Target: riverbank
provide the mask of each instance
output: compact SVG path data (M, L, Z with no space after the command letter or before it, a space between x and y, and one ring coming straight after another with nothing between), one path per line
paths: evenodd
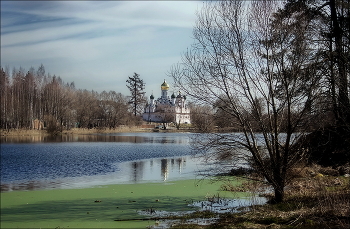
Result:
M97 136L97 134L101 134L124 133L152 132L150 130L138 128L129 128L107 129L94 129L75 128L70 130L65 130L61 133L54 135L48 134L46 130L33 130L15 129L8 131L1 130L0 139L2 143L19 143L34 142L57 141L67 141L67 139L72 139L77 137L82 138L87 138L90 136Z
M122 133L145 132L153 132L156 125L143 125L139 126L122 126L115 128L109 129L111 128L73 128L69 130L64 130L60 133L58 133L62 135L75 134L77 135L82 134L94 134L99 133L99 134L103 133L107 134L112 133ZM4 129L0 130L0 136L48 136L51 134L48 134L46 130L33 130L19 129L3 130ZM158 131L165 132L189 132L193 130L189 128L182 128L178 130L174 127L170 127L165 130L159 129L158 130Z
M132 127L122 126L124 127L113 128L115 129L103 128L104 129L94 128L89 129L87 128L73 128L69 130L63 130L61 134L63 135L68 134L84 134L105 133L111 133L132 132L150 132L151 130L150 128ZM46 130L36 130L16 129L12 129L10 130L1 130L0 132L0 136L47 136L49 135Z
M212 182L209 180L181 180L177 181L157 183L129 184L108 185L82 189L62 189L27 191L14 191L1 193L1 228L144 228L160 224L156 218L161 216L152 213L161 212L169 212L167 213L196 211L199 208L192 205L195 201L202 201L212 197L229 198L234 198L248 196L243 192L234 193L227 191L222 191L221 186L223 182Z

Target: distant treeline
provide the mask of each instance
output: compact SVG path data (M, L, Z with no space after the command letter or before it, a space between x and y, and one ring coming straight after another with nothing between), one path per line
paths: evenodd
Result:
M113 91L108 92L104 91L100 93L93 91L84 90L75 88L74 82L66 83L58 76L46 74L44 66L40 65L38 69L30 68L28 72L22 68L13 68L10 75L10 70L1 68L0 85L1 110L0 125L1 129L21 128L28 129L40 129L45 128L52 132L75 127L82 128L101 127L114 128L120 125L134 125L141 120L133 116L129 109L128 98L120 93Z

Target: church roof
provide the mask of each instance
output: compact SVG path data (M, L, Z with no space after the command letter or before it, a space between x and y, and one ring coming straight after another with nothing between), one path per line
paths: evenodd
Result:
M169 84L167 84L165 80L164 81L161 86L161 89L164 90L168 90L169 88Z

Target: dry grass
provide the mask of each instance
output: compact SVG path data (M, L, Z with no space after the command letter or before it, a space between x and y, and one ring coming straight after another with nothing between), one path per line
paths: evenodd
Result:
M84 128L73 128L69 130L64 130L63 129L62 134L85 134L104 133L109 133L130 132L147 132L151 131L149 129L145 129L138 126L134 126L130 127L126 126L120 126L120 127L112 129L106 128L90 128L92 129ZM16 129L12 129L10 130L0 130L0 136L44 136L48 135L47 131L45 130L36 130Z
M261 183L260 181L250 180L245 180L239 185L238 186L228 181L225 182L221 185L220 190L224 191L237 192L247 192L256 193L256 194L264 192L266 190L266 186Z
M104 133L112 133L131 132L147 132L151 131L149 129L145 129L138 126L130 126L132 127L126 126L121 126L119 127L110 129L108 128L90 128L92 129L84 128L74 128L70 130L65 130L61 133L64 134L85 134Z
M35 130L17 129L5 130L1 129L0 132L0 136L34 136L43 135L47 135L47 132L44 130Z
M121 126L112 129L108 128L73 128L69 130L63 130L61 134L84 134L107 133L122 133L145 132L152 132L155 125L128 126L121 125ZM18 129L13 129L7 130L1 129L0 132L0 136L45 136L49 135L47 131L48 130L40 130ZM170 129L162 130L162 132L187 132L192 130L187 126L183 125L183 127L179 130L173 127L168 128Z
M227 225L221 225L227 228L350 228L350 184L349 177L339 176L333 176L337 172L331 168L323 168L319 166L314 166L303 169L302 176L294 179L286 189L285 200L283 203L273 205L255 206L251 211L234 216L232 222L227 221ZM220 221L216 226L220 226Z
M285 201L278 204L255 206L244 212L222 214L219 220L211 225L200 227L202 228L291 228L350 228L350 178L346 176L333 176L338 172L334 169L330 168L326 168L315 166L299 168L294 171L297 175L286 188ZM245 181L238 187L228 182L221 186L221 190L240 191L250 191L257 192L263 190L264 187L258 182L253 182Z

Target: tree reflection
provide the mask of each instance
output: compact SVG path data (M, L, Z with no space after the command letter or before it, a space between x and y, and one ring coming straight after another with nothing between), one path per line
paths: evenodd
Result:
M124 136L114 135L100 134L102 135L96 134L84 134L86 135L80 134L68 134L64 135L59 135L55 136L47 135L40 135L8 136L0 136L1 143L25 143L48 142L121 142L138 143L142 143L146 142L146 137L140 136Z
M166 181L168 178L169 173L168 168L168 160L166 159L162 159L161 162L161 176L163 179L163 181Z
M142 161L136 161L138 162L133 162L131 163L132 167L132 172L131 176L132 178L131 180L135 182L140 181L142 180L143 176L144 162Z
M141 143L150 143L173 144L177 144L184 145L189 144L189 139L187 135L183 134L173 135L169 135L169 134L165 136L161 135L151 135L148 133L140 133L142 134L126 136L128 135L108 134L67 134L57 135L53 136L44 134L42 135L18 135L0 136L1 143L25 143L48 142L110 142L118 142Z

